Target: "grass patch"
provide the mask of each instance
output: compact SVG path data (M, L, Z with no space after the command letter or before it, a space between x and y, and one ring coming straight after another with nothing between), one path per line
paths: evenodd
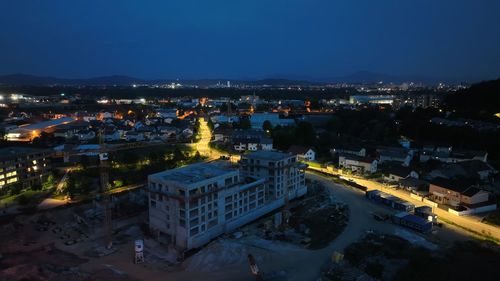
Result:
M0 200L0 207L2 207L13 204L17 203L21 205L27 205L37 203L41 197L47 195L48 191L46 190L25 190L20 193L21 194L6 196L1 199Z
M305 161L303 162L311 167L318 168L322 168L321 163L309 161Z

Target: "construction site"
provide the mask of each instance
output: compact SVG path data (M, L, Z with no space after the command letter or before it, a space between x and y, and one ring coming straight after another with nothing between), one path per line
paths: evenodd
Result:
M316 183L309 182L310 192L300 200L291 201L287 206L288 210L280 209L234 231L219 237L203 247L189 252L186 256L180 257L173 247L158 242L148 228L147 192L141 189L110 196L102 196L88 203L53 209L31 215L21 215L2 223L0 231L0 280L200 280L297 280L297 268L289 268L288 263L315 258L319 262L324 262L320 256L314 258L315 251L310 250L324 247L347 225L348 209L327 192L325 188ZM101 155L101 181L106 182L106 157ZM287 219L278 224L276 220L286 210ZM322 237L319 233L326 233L328 237ZM315 217L325 218L318 222Z

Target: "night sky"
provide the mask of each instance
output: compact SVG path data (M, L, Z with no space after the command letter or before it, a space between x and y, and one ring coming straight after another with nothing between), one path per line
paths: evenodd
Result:
M326 78L346 75L359 71L366 71L396 75L414 75L437 78L487 79L500 77L500 1L496 0L229 0L180 0L176 1L120 0L79 1L75 0L46 1L2 0L0 4L0 74L23 73L71 78L79 78L119 74L148 79L165 78L195 79L204 78L253 79L268 77L297 78Z

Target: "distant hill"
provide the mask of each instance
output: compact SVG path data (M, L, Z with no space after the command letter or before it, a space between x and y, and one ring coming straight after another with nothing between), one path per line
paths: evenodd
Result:
M156 83L166 83L179 82L185 84L190 84L204 86L217 84L219 82L224 85L229 80L234 84L263 85L280 86L324 84L322 83L314 82L283 79L267 79L251 81L229 79L207 79L185 80L162 79L152 80L148 80L126 76L115 75L82 79L68 79L53 77L47 77L22 74L12 74L8 75L0 76L0 84L19 86L19 85L26 86L66 85L101 86L109 86L113 85L124 86L135 84Z
M92 85L96 86L107 85L132 85L130 84L145 82L145 80L126 76L115 75L113 76L105 76L92 78L80 79L68 79L53 77L36 76L32 75L24 74L13 74L9 75L0 76L0 84L13 85L37 86L58 85L81 85L88 86Z
M13 74L0 76L0 84L15 86L45 86L49 85L72 86L110 86L114 85L121 86L125 86L135 84L169 83L176 82L187 84L203 86L214 85L219 82L224 84L229 80L233 84L262 85L268 85L277 87L282 86L302 86L321 85L331 83L366 84L370 84L379 82L400 84L406 82L415 82L430 85L436 84L440 82L454 83L465 82L458 79L440 79L412 76L400 76L390 75L365 71L362 71L343 76L324 78L315 78L290 75L284 75L270 76L270 78L252 80L238 79L227 79L223 78L217 79L197 79L187 80L165 79L144 79L120 75L107 76L79 79L68 79L53 77L38 76L25 74Z

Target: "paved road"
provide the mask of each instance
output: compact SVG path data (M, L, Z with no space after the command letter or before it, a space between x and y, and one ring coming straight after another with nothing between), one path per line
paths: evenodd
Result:
M387 213L389 210L383 206L378 205L366 200L363 193L354 189L336 184L324 177L315 174L307 173L306 176L308 179L315 180L327 187L329 191L336 199L345 203L349 206L349 220L347 225L343 232L327 247L323 249L315 251L310 251L299 259L295 259L288 270L290 281L299 281L316 280L320 274L321 268L330 258L334 251L343 252L346 247L360 239L365 234L367 230L373 230L384 233L394 233L396 226L386 222L379 222L373 219L372 212L383 212Z
M445 220L440 221L447 223L450 221L459 226L474 232L481 233L500 240L500 228L495 226L483 223L475 217L469 216L457 216L439 208L433 208L433 212L440 218ZM416 206L420 206L429 205L423 202L409 196L409 193L404 191L388 187L380 183L371 180L363 179L346 175L341 175L345 178L351 179L355 182L368 188L368 190L377 189L393 195L412 203Z
M222 154L217 150L210 147L209 143L210 143L212 136L211 130L208 126L207 120L203 117L202 116L199 120L200 124L199 128L200 138L198 142L191 144L192 147L198 151L199 151L202 156L204 156L208 157L208 160L212 160L219 159Z
M433 208L433 212L440 218L450 221L460 226L473 231L485 234L500 240L500 228L498 227L480 222L477 218L468 216L457 216L450 213L442 209L438 208ZM392 188L389 188L377 182L371 181L369 180L353 178L354 181L361 185L365 186L369 189L378 189L408 201L417 206L427 205L423 202L410 197L408 193L403 191Z

